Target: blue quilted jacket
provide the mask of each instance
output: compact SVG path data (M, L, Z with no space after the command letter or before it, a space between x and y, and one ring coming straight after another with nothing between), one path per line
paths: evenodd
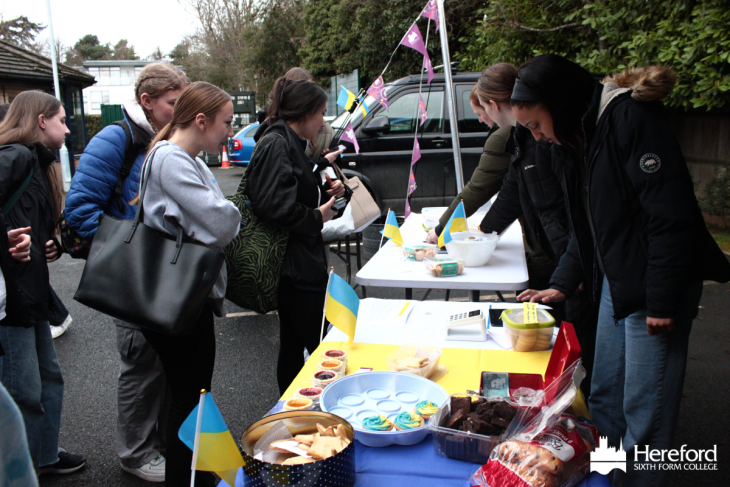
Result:
M125 180L122 187L121 208L117 201L111 201L123 163L126 144L126 134L122 127L115 125L108 125L92 138L81 157L68 194L66 199L65 214L68 225L83 237L90 238L94 236L99 224L99 218L102 213L121 219L133 219L136 211L136 206L128 204L138 193L140 181L140 173L145 156L146 149L151 139L151 135L137 125L125 111L125 122L130 126L134 144L142 148L139 153L129 175Z

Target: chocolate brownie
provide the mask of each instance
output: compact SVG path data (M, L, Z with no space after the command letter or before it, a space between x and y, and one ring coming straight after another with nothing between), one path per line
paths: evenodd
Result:
M515 407L504 401L495 404L494 409L495 414L508 421L512 419L515 415L517 411Z
M500 428L505 429L509 426L510 422L510 421L504 419L497 416L496 416L492 418L490 422L491 424Z
M445 424L445 428L455 429L459 429L462 425L466 417L462 410L458 410L453 414L452 414Z
M451 398L450 411L453 416L457 411L461 411L465 417L471 412L471 398L467 396L453 396Z

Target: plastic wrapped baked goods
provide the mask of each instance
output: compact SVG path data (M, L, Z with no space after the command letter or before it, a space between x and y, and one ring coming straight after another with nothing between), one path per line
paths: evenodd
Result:
M435 259L425 259L424 261L428 273L435 277L444 277L460 275L463 273L464 267L463 260L459 259L443 258L439 258Z
M510 340L514 350L520 352L541 351L549 349L552 341L555 319L546 311L542 309L537 309L537 323L524 323L525 319L524 310L519 308L505 310L502 314L501 318L505 324L504 331Z
M419 245L414 245L416 246L403 247L403 254L405 258L409 260L422 261L428 257L436 257L438 250L435 246Z

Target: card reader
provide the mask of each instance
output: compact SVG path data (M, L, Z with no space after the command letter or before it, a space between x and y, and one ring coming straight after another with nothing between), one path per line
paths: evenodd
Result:
M446 340L465 341L487 341L486 328L486 321L483 313L480 309L467 312L450 315L446 324Z

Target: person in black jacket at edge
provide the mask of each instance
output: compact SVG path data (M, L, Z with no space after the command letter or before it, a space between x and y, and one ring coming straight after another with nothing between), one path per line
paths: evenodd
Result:
M31 242L30 261L13 263L18 290L27 304L30 328L0 326L0 338L5 354L0 361L0 379L22 412L29 447L34 466L40 474L67 474L79 470L87 463L83 456L69 453L58 448L64 387L62 373L55 350L48 320L55 310L50 294L49 270L47 263L57 260L61 254L61 248L54 236L57 221L61 212L62 192L53 168L57 150L61 148L69 131L66 125L66 114L61 104L55 97L39 91L26 91L17 95L0 127L0 197L7 229L30 227Z
M709 234L697 202L690 174L660 100L673 89L675 74L667 67L634 68L605 79L600 86L585 69L557 55L541 55L521 65L511 100L517 120L531 131L536 139L553 142L553 157L563 161L563 184L570 220L576 231L550 282L550 290L526 290L517 299L557 303L573 293L581 282L586 282L587 291L600 298L596 353L589 408L595 424L613 447L621 444L628 453L627 473L614 469L613 484L645 487L669 485L668 470L637 470L633 463L651 463L642 451L672 448L685 374L689 336L698 308L704 279L726 282L730 279L730 264Z
M510 99L517 76L517 69L511 65L502 63L484 71L477 84L477 92L487 114L501 126L513 128L504 150L512 156L498 196L479 226L481 231L487 233L495 232L501 233L519 217L528 245L527 260L530 289L546 289L561 256L565 253L570 237L570 226L560 181L559 166L552 162L550 152L551 144L545 141L536 141L528 130L516 121L511 106ZM590 381L592 372L596 333L597 308L586 293L578 291L565 303L553 303L553 313L558 322L564 320L573 324L582 350L583 364L586 370L586 378L581 387L586 396L590 394ZM507 75L496 78L487 74L496 67L506 65L513 69L509 70L502 69Z
M254 136L259 146L256 161L248 169L247 196L257 217L289 232L288 241L281 272L278 291L280 331L280 346L277 370L277 378L280 391L284 392L304 365L304 347L312 354L319 344L320 328L328 276L326 256L321 235L323 223L333 218L338 212L332 208L336 196L344 195L344 186L336 190L321 185L314 171L314 164L305 154L308 140L314 140L323 127L328 95L319 87L308 81L291 81L282 77L276 82L267 118ZM326 193L329 197L328 202L320 203Z

